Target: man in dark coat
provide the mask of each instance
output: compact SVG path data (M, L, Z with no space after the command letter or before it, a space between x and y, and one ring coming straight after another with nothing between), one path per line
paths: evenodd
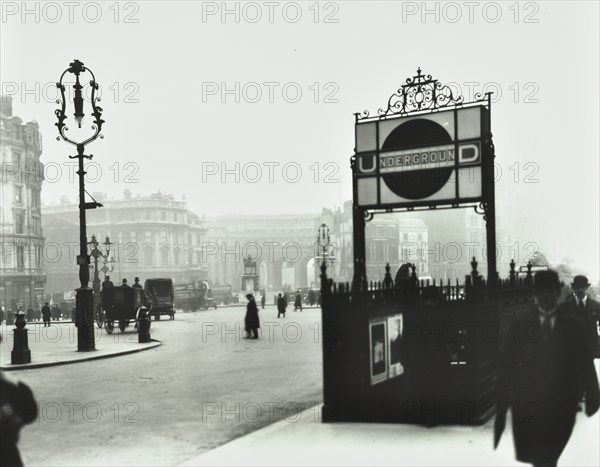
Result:
M42 306L42 315L43 319L44 327L49 326L50 326L51 317L52 315L52 311L49 306L48 302L46 302L44 306L43 308Z
M294 309L295 312L299 308L301 312L302 310L302 299L301 294L298 293L295 298Z
M278 295L277 304L278 314L277 318L281 318L279 316L283 314L284 319L285 318L286 306L287 308L287 303L285 299L282 295L280 292Z
M266 293L263 293L261 299L261 308L264 309L266 304Z
M600 319L600 303L591 298L587 293L589 285L587 277L582 275L576 275L571 286L574 293L560 306L560 311L571 314L579 319L584 325L589 346L592 353L592 358L600 358L600 352L598 327Z
M121 287L129 288L130 287L127 282L127 280L128 279L124 278L123 277Z
M0 306L0 323L1 325L4 320L5 314L3 310L2 306Z
M498 369L496 401L498 405L495 423L494 443L497 447L506 422L506 411L510 406L512 415L513 435L517 460L537 466L555 466L572 433L581 390L586 394L586 413L589 417L596 413L600 404L600 391L594 364L590 358L586 340L582 338L584 332L581 322L566 313L556 313L562 285L555 270L537 272L534 281L534 293L536 305L531 307L513 323L506 338Z
M245 318L245 330L249 339L258 339L258 328L260 328L259 318L258 313L258 308L255 301L253 294L247 294L246 297L249 300L247 306L247 310Z
M142 286L139 282L139 277L135 277L134 280L134 284L132 286L133 288L137 288L141 289L143 288Z
M110 280L110 276L106 276L105 279L102 284L102 288L103 290L109 288L114 287L114 285L112 281Z
M0 424L0 465L4 466L19 467L23 465L17 445L21 428L26 424L32 423L37 418L37 404L30 388L22 382L16 384L4 378L3 371L0 371L0 416L2 421Z

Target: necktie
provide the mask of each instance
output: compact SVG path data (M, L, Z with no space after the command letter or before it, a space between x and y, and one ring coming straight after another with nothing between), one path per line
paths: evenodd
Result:
M552 332L551 315L545 315L542 327L543 334L546 341L550 340L551 334Z
M579 302L579 309L582 310L585 308L584 302L581 299Z

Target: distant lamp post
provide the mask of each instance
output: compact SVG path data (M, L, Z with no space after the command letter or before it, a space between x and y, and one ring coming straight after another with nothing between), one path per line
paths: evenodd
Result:
M114 270L114 265L115 263L114 256L111 256L109 259L108 256L103 258L103 266L100 270L104 275L104 279L106 279L109 272L112 273Z
M77 147L77 155L68 157L72 159L78 159L79 191L80 237L80 253L77 258L79 270L80 287L76 289L76 312L75 323L78 334L78 351L95 351L93 301L93 290L88 287L90 258L87 252L86 219L86 210L103 206L95 201L86 204L85 197L84 177L86 173L84 169L84 158L92 159L93 155L84 155L85 146L99 137L104 137L100 134L103 122L101 117L102 109L95 104L101 99L95 95L99 87L96 82L94 74L78 60L74 60L62 74L56 85L60 89L61 97L57 102L62 108L54 110L58 120L56 124L59 134L58 140L63 140ZM91 127L93 134L85 140L79 142L72 139L67 136L68 127L64 124L67 117L65 112L67 103L63 81L67 73L75 74L74 95L74 116L77 124L80 129L84 119L84 101L82 93L82 87L79 80L81 73L89 72L92 78L89 83L91 88L91 102L93 121Z
M322 249L321 257L323 262L327 267L327 262L328 248L330 244L330 238L329 227L324 223L318 228L317 243Z
M98 264L98 259L102 257L105 261L109 256L110 252L110 248L112 244L109 239L109 236L106 236L106 240L103 244L107 254L103 254L101 250L98 247L99 243L96 239L96 235L92 235L92 239L89 243L91 250L90 254L94 261L94 276L93 283L92 287L94 292L94 309L96 309L99 298L99 295L101 287L101 283L99 275Z

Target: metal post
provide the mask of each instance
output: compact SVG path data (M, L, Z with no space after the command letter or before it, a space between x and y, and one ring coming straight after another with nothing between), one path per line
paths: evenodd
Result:
M355 290L360 289L363 283L366 282L366 256L365 233L366 224L365 219L366 211L360 208L358 204L357 172L356 167L356 156L351 157L351 166L353 174L353 203L352 207L353 223L353 260L354 266L352 288Z
M76 59L69 66L61 75L60 80L56 84L61 94L61 99L56 101L62 106L54 112L58 120L56 124L61 139L76 146L78 155L69 158L78 158L79 192L80 230L80 253L77 259L79 270L80 286L76 291L75 324L78 331L78 351L95 351L93 319L93 290L88 287L90 258L87 252L86 221L85 209L93 209L103 206L99 203L86 203L85 198L84 175L85 175L83 159L93 157L84 155L85 146L99 137L104 121L101 117L103 109L96 105L98 100L96 93L99 87L92 72ZM74 95L73 102L75 111L74 115L78 126L80 128L85 115L83 111L84 101L82 94L82 87L79 80L80 73L89 72L92 77L90 82L91 94L90 101L93 110L91 114L94 118L92 128L93 134L82 142L77 142L69 137L66 132L69 128L65 126L67 102L63 80L67 72L75 75Z
M95 350L95 341L93 315L93 289L89 288L89 273L90 257L87 252L86 217L85 195L84 180L85 173L83 161L84 159L84 144L77 144L79 167L77 173L79 176L79 200L80 222L80 254L78 258L80 286L76 291L76 317L75 324L77 328L78 338L78 351L91 351Z
M354 258L353 289L360 289L362 285L366 280L366 256L365 233L366 222L365 221L365 211L361 209L357 206L353 206L353 230Z

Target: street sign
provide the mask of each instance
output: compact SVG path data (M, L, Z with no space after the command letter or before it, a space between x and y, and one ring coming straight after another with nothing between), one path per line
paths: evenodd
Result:
M478 102L469 107L458 107L444 111L417 115L396 115L386 119L364 119L356 122L356 167L358 203L361 207L375 208L408 207L423 204L430 206L445 204L455 204L482 201L484 194L484 185L486 181L485 159L483 153L484 139L490 130L490 111L486 104Z
M532 273L540 271L546 271L548 270L548 266L533 266L532 265L531 270ZM520 266L519 269L519 273L527 273L528 271L528 267L526 266Z

